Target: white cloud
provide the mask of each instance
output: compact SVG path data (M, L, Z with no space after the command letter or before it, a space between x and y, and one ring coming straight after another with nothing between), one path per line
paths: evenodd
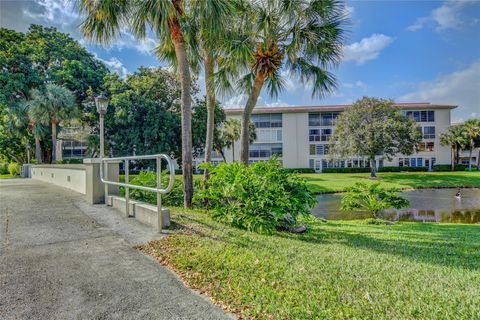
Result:
M359 64L363 64L367 61L375 59L379 56L381 50L382 50L394 41L394 39L390 37L383 34L373 34L367 38L363 38L360 42L356 42L351 44L344 47L344 61L355 61Z
M477 116L480 112L480 59L474 62L466 68L452 73L438 76L436 79L419 83L416 90L399 97L398 101L406 102L425 101L436 103L450 104L459 105L453 112L454 121Z
M411 25L406 28L406 30L414 32L419 30L427 26L433 27L437 31L441 31L447 29L455 29L460 27L464 22L461 16L461 10L464 6L476 2L469 0L451 0L443 2L443 5L431 11L431 12L428 16L419 18Z
M110 71L118 73L122 78L125 78L129 73L126 67L124 67L122 62L117 58L115 57L111 57L111 58L107 60L99 58L98 55L94 53L94 57L102 62L107 66Z
M366 83L365 83L362 81L359 80L353 83L343 83L342 85L343 87L351 89L356 88L366 89L367 87Z

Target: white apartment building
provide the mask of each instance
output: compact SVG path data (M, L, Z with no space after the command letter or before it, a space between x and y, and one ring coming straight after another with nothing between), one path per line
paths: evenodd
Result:
M353 157L349 159L331 160L328 155L328 141L335 129L334 121L342 111L351 105L327 105L323 106L300 106L255 108L252 115L252 121L256 124L257 140L250 145L250 162L265 160L276 153L285 168L312 168L321 173L323 168L340 167L364 167L369 166L368 160L361 157ZM405 115L413 118L418 124L423 136L419 152L408 156L399 154L392 161L377 155L376 166L401 166L410 167L425 166L430 168L434 164L451 164L450 147L440 146L440 135L447 130L450 125L451 117L450 112L457 106L426 103L400 103L396 104ZM225 109L227 118L241 118L242 109ZM234 146L235 154L235 160L238 160L240 147L238 140ZM224 150L227 162L232 162L232 150ZM216 155L213 159L214 162L223 160Z

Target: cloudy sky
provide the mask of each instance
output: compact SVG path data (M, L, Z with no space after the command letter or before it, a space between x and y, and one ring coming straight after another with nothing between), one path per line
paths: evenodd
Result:
M390 98L400 102L423 102L450 103L460 105L453 113L454 122L480 116L480 1L470 0L448 0L444 1L348 1L346 7L351 17L351 23L348 41L344 51L344 58L336 73L339 84L338 91L323 99L312 99L310 88L289 77L286 72L282 71L287 78L286 89L277 99L270 99L266 93L262 93L258 105L275 106L337 104L349 103L365 95ZM0 26L25 32L31 23L57 27L59 31L68 33L109 66L111 70L124 75L134 72L139 66L157 66L162 65L151 52L157 42L153 36L139 42L127 30L108 47L101 47L84 40L78 28L82 20L75 8L75 0L48 0L12 1L0 0ZM221 98L225 107L243 106L247 97L239 95Z

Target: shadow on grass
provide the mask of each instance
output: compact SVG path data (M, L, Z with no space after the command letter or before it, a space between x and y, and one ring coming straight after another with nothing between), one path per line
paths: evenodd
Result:
M480 226L467 226L441 225L417 223L408 223L404 225L394 226L393 233L385 233L383 228L390 228L390 226L379 226L369 231L361 230L355 230L355 226L347 230L344 225L337 225L329 223L327 231L321 226L301 235L279 234L279 236L293 240L302 241L314 244L324 243L326 241L325 234L328 235L329 242L340 242L345 245L355 248L371 250L385 254L401 256L419 262L452 267L465 268L475 270L480 269Z

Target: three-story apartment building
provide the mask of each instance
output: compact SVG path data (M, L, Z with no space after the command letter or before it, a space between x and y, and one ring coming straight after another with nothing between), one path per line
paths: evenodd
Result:
M276 153L285 168L312 168L320 173L324 168L337 167L364 167L369 166L369 162L361 156L344 159L330 159L329 154L329 139L335 129L335 120L341 112L351 105L326 105L324 106L310 106L266 107L253 109L252 120L256 124L257 137L256 141L250 145L250 162L263 161ZM396 105L404 115L413 118L418 124L423 136L418 152L411 155L398 155L390 161L379 155L376 160L376 166L396 166L413 167L422 166L431 167L434 163L447 164L451 163L449 147L441 146L439 137L450 125L451 118L449 113L457 106L426 103L398 103ZM227 118L240 118L243 109L226 109ZM232 150L225 150L227 161L232 161ZM235 145L235 159L239 159L239 141ZM220 158L213 161L221 161Z

